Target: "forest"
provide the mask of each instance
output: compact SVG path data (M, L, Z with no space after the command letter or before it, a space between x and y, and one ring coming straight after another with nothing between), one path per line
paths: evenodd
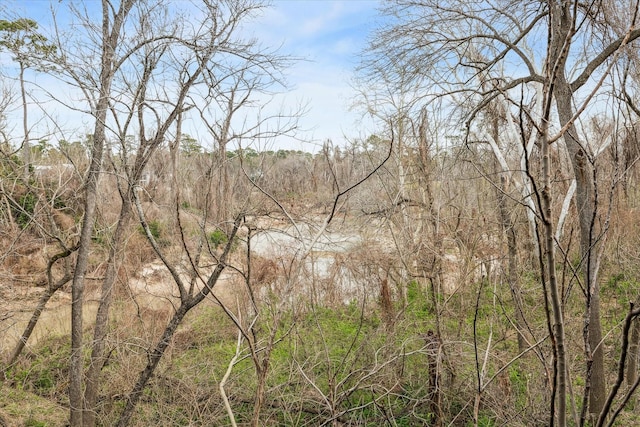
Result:
M379 20L353 70L354 109L375 121L377 132L338 143L328 140L315 150L277 148L278 138L296 136L305 106L266 108L275 94L287 91L287 71L298 58L245 35L254 18L269 5L258 0L103 0L50 3L51 25L0 7L0 426L560 426L626 426L639 424L640 346L640 198L638 160L640 156L640 2L633 0L391 0L379 3ZM66 114L81 114L83 123L71 129Z

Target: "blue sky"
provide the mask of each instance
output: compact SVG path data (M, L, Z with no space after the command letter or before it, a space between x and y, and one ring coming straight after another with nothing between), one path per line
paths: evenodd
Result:
M336 144L343 144L346 138L365 137L375 132L371 120L361 120L358 113L348 111L355 94L349 85L359 54L365 46L368 35L376 26L378 1L364 0L328 1L273 0L270 7L246 28L266 47L281 46L280 53L289 54L302 59L286 72L291 91L279 97L278 101L285 105L307 104L308 113L300 122L300 128L307 130L297 135L310 143L304 144L291 140L281 140L277 142L278 148L302 149L316 152L324 140L330 139ZM14 15L33 18L43 23L49 19L49 0L9 0L4 3L5 11L10 11L9 19ZM85 2L89 8L96 7L99 14L99 3L95 0ZM4 13L0 4L0 13Z
M302 127L310 129L306 138L320 144L328 138L339 144L344 143L344 138L365 137L375 131L370 120L361 121L358 113L348 111L355 94L349 84L358 61L358 55L365 46L369 34L375 27L377 20L377 8L381 2L369 0L331 1L321 0L311 1L275 0L272 6L260 20L256 33L265 44L277 46L282 43L282 50L304 59L287 72L294 90L286 96L292 100L309 101L309 116L302 120Z

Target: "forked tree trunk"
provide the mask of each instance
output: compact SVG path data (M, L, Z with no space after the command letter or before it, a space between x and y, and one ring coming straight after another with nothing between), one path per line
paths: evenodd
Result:
M71 346L69 395L70 403L70 427L83 427L84 398L83 385L84 364L83 351L83 317L84 281L88 264L96 211L98 185L102 164L105 140L105 130L111 84L115 75L114 64L115 50L123 23L135 0L127 0L123 1L111 24L110 14L112 4L106 0L102 0L102 41L101 64L98 101L95 112L95 126L93 134L90 164L85 186L85 195L84 214L79 242L79 247L72 285Z
M164 331L162 336L153 349L149 349L147 357L148 363L140 374L138 380L129 394L123 411L116 426L121 427L128 426L141 396L171 341L177 329L182 323L187 313L205 299L211 292L223 271L226 267L226 263L241 221L240 216L235 219L233 230L216 267L209 277L205 286L193 296L188 295L184 290L184 285L175 269L167 263L163 256L162 258L180 288L180 304ZM139 213L142 211L137 198L135 202ZM145 223L146 232L149 236L148 227ZM153 250L158 250L156 245Z

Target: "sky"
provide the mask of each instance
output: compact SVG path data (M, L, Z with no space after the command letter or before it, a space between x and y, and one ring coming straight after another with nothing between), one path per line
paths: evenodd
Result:
M376 25L380 1L368 0L345 0L341 1L319 0L272 0L271 5L247 29L266 47L281 46L279 52L302 59L285 71L290 90L277 99L284 105L306 104L308 112L299 122L300 131L296 140L284 138L274 141L275 148L296 149L314 152L318 151L324 141L329 139L341 146L348 140L367 137L376 131L373 121L350 109L356 94L351 86L354 69L358 62L358 56L366 44L367 38ZM12 13L39 21L49 14L49 0L8 0L5 5ZM88 4L100 7L96 0L89 0Z
M376 26L379 2L370 0L327 1L277 0L273 2L273 8L267 11L257 32L261 40L274 45L282 44L283 51L305 59L297 64L289 72L289 80L294 89L286 97L309 102L309 114L301 122L301 127L307 129L307 139L319 144L328 139L340 145L347 138L365 137L375 132L373 122L355 111L350 111L355 93L350 85L360 52L366 46L367 38Z

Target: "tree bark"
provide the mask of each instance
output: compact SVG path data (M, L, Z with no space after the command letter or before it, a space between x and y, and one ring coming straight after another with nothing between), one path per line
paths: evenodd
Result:
M507 279L513 300L515 315L515 323L517 336L518 348L520 354L527 349L527 343L524 334L526 327L526 321L524 316L522 298L522 290L518 282L517 259L517 246L515 226L510 217L507 205L507 193L508 189L506 177L501 177L500 187L498 191L498 208L501 221L507 242L507 255L508 259L507 272Z
M640 345L639 347L640 339L640 322L637 318L633 320L631 328L631 335L629 345L626 374L627 387L632 387L636 381L638 376L637 370L639 353Z
M251 427L260 427L260 417L262 409L264 405L266 388L266 379L269 367L269 355L267 354L254 365L256 366L257 382L254 405L251 423Z
M84 394L84 408L83 423L85 427L93 427L96 421L97 409L96 405L98 398L100 379L100 373L106 361L104 357L105 347L105 340L109 325L109 315L118 269L118 254L123 248L125 233L132 216L132 208L131 199L124 197L118 222L111 241L104 280L102 281L101 294L94 330L93 347L89 365L86 375L86 388Z
M126 405L118 421L117 427L123 427L128 426L135 409L143 391L170 343L173 336L178 327L182 322L186 314L193 306L182 303L178 308L170 322L167 326L160 340L154 349L148 355L148 362L145 368L141 373L138 380L126 401Z
M542 142L542 154L543 186L541 193L541 213L543 217L544 259L540 261L545 263L553 315L553 341L555 348L555 357L557 384L556 394L557 400L556 414L551 414L552 418L556 415L559 427L564 427L566 423L567 372L563 314L561 296L558 287L555 268L555 245L552 220L551 197L549 145L546 137Z
M83 427L84 396L83 389L83 380L84 366L82 354L83 350L83 317L84 281L88 264L96 211L98 183L101 171L105 140L105 130L111 85L115 72L114 68L115 50L123 23L135 0L124 0L114 18L110 28L110 19L111 3L106 0L102 0L102 36L101 65L99 87L99 96L95 112L95 122L92 140L90 167L86 178L84 211L77 258L72 285L71 330L71 347L69 397L70 401L70 427Z
M566 427L567 373L562 296L556 277L555 238L552 215L550 141L549 134L549 122L555 85L558 79L564 80L564 67L568 46L564 45L569 41L570 29L567 29L566 15L560 16L560 5L550 4L549 41L549 55L545 68L546 80L544 85L543 106L543 113L539 130L540 136L539 140L541 153L542 188L540 192L540 211L543 228L542 233L544 255L540 262L546 275L543 279L547 281L554 324L549 327L554 351L554 369L553 394L557 402L557 408L552 400L552 406L550 426L556 418L559 427Z
M565 134L565 138L576 180L576 194L575 198L580 228L580 248L584 286L587 291L587 299L585 309L585 324L588 336L587 358L591 361L589 403L589 413L596 416L601 412L606 396L604 355L601 343L602 339L602 330L600 314L600 289L597 277L596 243L594 239L593 221L595 209L595 200L593 180L593 169L583 145L577 140L575 127L571 124ZM561 124L566 125L573 116L573 111L571 107L571 95L558 91L556 98Z
M22 147L23 153L24 171L25 177L28 177L30 172L31 155L29 135L28 118L28 111L24 75L25 69L26 67L23 60L19 60L19 64L20 70L19 74L20 88L23 112L23 129L24 137Z
M557 78L555 97L561 127L569 125L565 133L564 138L572 165L576 182L576 191L575 200L580 230L581 269L584 286L587 291L587 299L585 309L585 326L588 334L586 354L591 366L589 377L589 413L597 417L602 409L606 396L604 356L602 345L602 331L600 315L600 291L597 279L596 243L594 239L593 223L595 210L595 199L593 179L593 168L583 144L578 140L576 127L571 123L574 115L572 103L573 95L569 84L562 73Z
M87 178L85 189L85 195L84 214L80 237L78 255L72 283L71 343L70 376L69 394L70 404L70 419L71 427L80 427L84 424L82 420L83 410L83 359L82 355L83 345L83 318L84 280L88 264L92 235L94 226L97 197L97 188L101 167L104 142L104 122L108 101L105 94L101 97L96 122L96 130L94 134L91 163Z
M595 209L595 192L593 180L593 168L584 145L579 141L577 131L574 124L573 90L565 75L566 62L574 30L574 17L571 10L572 6L569 2L557 4L550 6L552 31L550 54L548 61L556 66L558 71L554 77L555 90L553 90L560 124L566 131L563 136L570 158L576 181L576 194L575 199L580 229L580 248L584 286L587 291L587 299L585 309L585 328L587 336L585 342L588 367L587 375L589 390L589 412L594 418L601 412L606 396L604 357L602 345L602 330L600 318L600 292L597 280L597 265L593 226Z
M428 369L429 385L428 394L430 410L432 416L430 425L434 427L440 427L443 423L443 416L441 404L441 399L439 363L441 348L442 344L440 338L429 329L425 337L428 362Z

